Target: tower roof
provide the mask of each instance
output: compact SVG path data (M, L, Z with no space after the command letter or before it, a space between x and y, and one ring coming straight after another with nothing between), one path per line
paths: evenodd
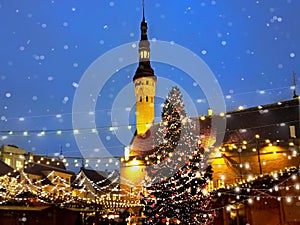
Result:
M139 78L146 77L152 77L156 79L156 76L154 75L154 71L151 66L150 61L150 42L148 41L148 37L147 33L148 29L147 23L145 19L144 1L143 0L142 7L142 19L140 27L141 31L141 38L139 44L139 51L140 55L139 60L139 65L137 69L133 78L133 82L134 81ZM145 51L149 53L149 57L143 58L141 56L141 52L144 51Z

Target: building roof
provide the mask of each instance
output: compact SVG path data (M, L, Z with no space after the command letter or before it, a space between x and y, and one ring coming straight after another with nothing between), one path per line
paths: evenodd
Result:
M208 138L211 134L216 136L216 144L237 143L242 143L243 140L251 141L255 141L255 135L258 133L261 139L281 140L286 141L290 139L290 126L295 126L296 137L299 137L299 99L293 99L293 100L278 102L271 104L248 108L243 110L227 112L223 115L217 115L201 117L196 118L192 118L193 121L198 123L200 127L199 132L200 137ZM130 147L132 156L144 156L151 153L157 144L155 141L155 134L158 128L159 124L154 124L144 136L142 136L135 134L131 142ZM219 126L212 127L212 124L224 123L226 119L226 130L218 130Z
M155 135L157 131L159 124L153 124L147 132L143 135L137 135L137 133L136 131L132 140L131 139L130 148L130 155L133 156L142 156L149 155L153 150L156 144L155 141Z
M233 111L226 114L227 123L225 135L224 140L225 143L246 140L254 139L255 135L259 134L260 138L265 139L278 139L288 141L291 137L290 126L295 126L296 136L299 137L299 99L294 99L292 100L254 107L247 109L239 111Z
M14 169L9 166L1 160L0 161L0 176L3 176L9 173L13 173Z
M81 172L83 172L88 179L99 186L105 186L110 184L114 181L116 182L114 183L118 183L119 178L118 180L119 175L117 171L99 171L83 168L82 167ZM117 178L117 181L114 180L116 180Z

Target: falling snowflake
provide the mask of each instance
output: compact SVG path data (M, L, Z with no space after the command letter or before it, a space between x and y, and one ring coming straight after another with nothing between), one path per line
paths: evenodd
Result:
M78 88L79 86L80 85L76 82L73 82L72 85L73 87Z
M296 56L294 52L291 52L290 55L291 58L294 58Z

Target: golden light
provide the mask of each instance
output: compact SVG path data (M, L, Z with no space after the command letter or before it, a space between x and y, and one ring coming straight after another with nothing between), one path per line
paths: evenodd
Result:
M126 161L129 160L130 153L130 149L127 145L124 149L124 156Z
M256 133L255 138L259 139L257 138L260 138L260 136L261 135L257 134Z

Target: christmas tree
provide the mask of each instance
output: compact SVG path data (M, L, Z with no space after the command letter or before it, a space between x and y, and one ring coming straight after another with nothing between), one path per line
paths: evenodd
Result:
M199 139L199 134L196 124L186 116L182 96L178 87L174 87L170 92L163 106L162 116L162 120L157 132L157 139L158 143L153 154L146 158L148 166L147 171L148 176L146 185L147 193L142 200L145 207L144 213L146 216L145 224L208 224L214 216L214 212L210 210L210 195L207 189L207 184L212 178L212 167L206 163L208 153L202 145Z

